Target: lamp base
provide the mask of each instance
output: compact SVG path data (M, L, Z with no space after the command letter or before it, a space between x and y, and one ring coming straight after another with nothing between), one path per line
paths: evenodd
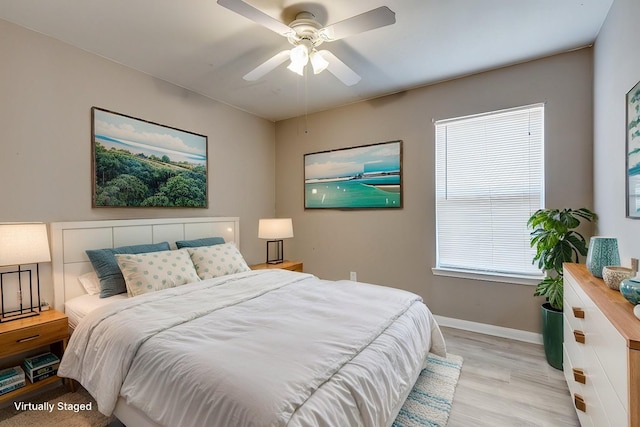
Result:
M41 309L39 275L39 265L36 263L36 288L37 294L34 295L34 289L31 270L24 270L18 264L18 270L2 272L0 274L0 323L36 316L40 314ZM6 297L5 293L8 287L13 287L15 285L17 289L18 301L12 305L18 309L6 309ZM25 293L25 289L23 289L23 275L28 275L28 287L25 287L28 291L29 298L28 299L29 304L23 304L23 296ZM6 283L5 276L10 276L12 275L17 276L17 280L15 280L13 286L9 283ZM34 302L34 296L38 298Z
M283 240L272 240L267 241L267 245L266 264L278 264L283 262ZM275 253L273 257L270 257L270 246L275 246Z
M18 320L26 318L40 315L40 312L36 311L28 311L28 309L11 313L5 313L0 316L0 323L5 323L11 321Z

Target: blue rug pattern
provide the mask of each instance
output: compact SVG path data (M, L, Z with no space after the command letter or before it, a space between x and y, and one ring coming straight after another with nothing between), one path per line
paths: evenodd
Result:
M463 361L461 356L449 354L444 358L429 353L426 366L421 372L417 381L400 411L392 427L442 427L446 426L451 410L456 385L458 381Z

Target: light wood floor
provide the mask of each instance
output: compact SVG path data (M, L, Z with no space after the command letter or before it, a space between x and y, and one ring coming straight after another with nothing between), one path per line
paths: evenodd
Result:
M547 364L542 346L450 328L443 328L448 352L462 356L464 360L459 382L457 386L448 427L478 427L489 426L494 427L547 426L551 427L572 426L580 426L562 371L553 368Z

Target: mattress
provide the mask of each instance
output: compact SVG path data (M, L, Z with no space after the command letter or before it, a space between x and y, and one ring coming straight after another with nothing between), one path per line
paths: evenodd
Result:
M432 315L417 295L401 290L347 281L324 281L307 274L280 270L262 270L235 274L127 299L93 310L79 325L71 339L60 366L59 375L76 379L94 396L102 413L110 414L121 400L157 425L266 426L343 425L373 427L389 425L402 401L415 382L428 352L445 355L444 342Z
M114 302L128 298L126 294L121 294L106 298L100 298L99 294L92 295L87 294L73 298L65 302L65 313L68 317L69 321L69 327L75 329L79 322L89 313L96 309L110 304Z

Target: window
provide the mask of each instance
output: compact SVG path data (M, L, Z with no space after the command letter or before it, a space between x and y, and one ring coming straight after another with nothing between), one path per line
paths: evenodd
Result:
M527 222L532 213L543 206L543 187L544 104L529 106L465 117L437 121L435 125L436 139L436 213L437 269L510 276L540 276L542 272L531 262L536 252L530 246L530 231Z

